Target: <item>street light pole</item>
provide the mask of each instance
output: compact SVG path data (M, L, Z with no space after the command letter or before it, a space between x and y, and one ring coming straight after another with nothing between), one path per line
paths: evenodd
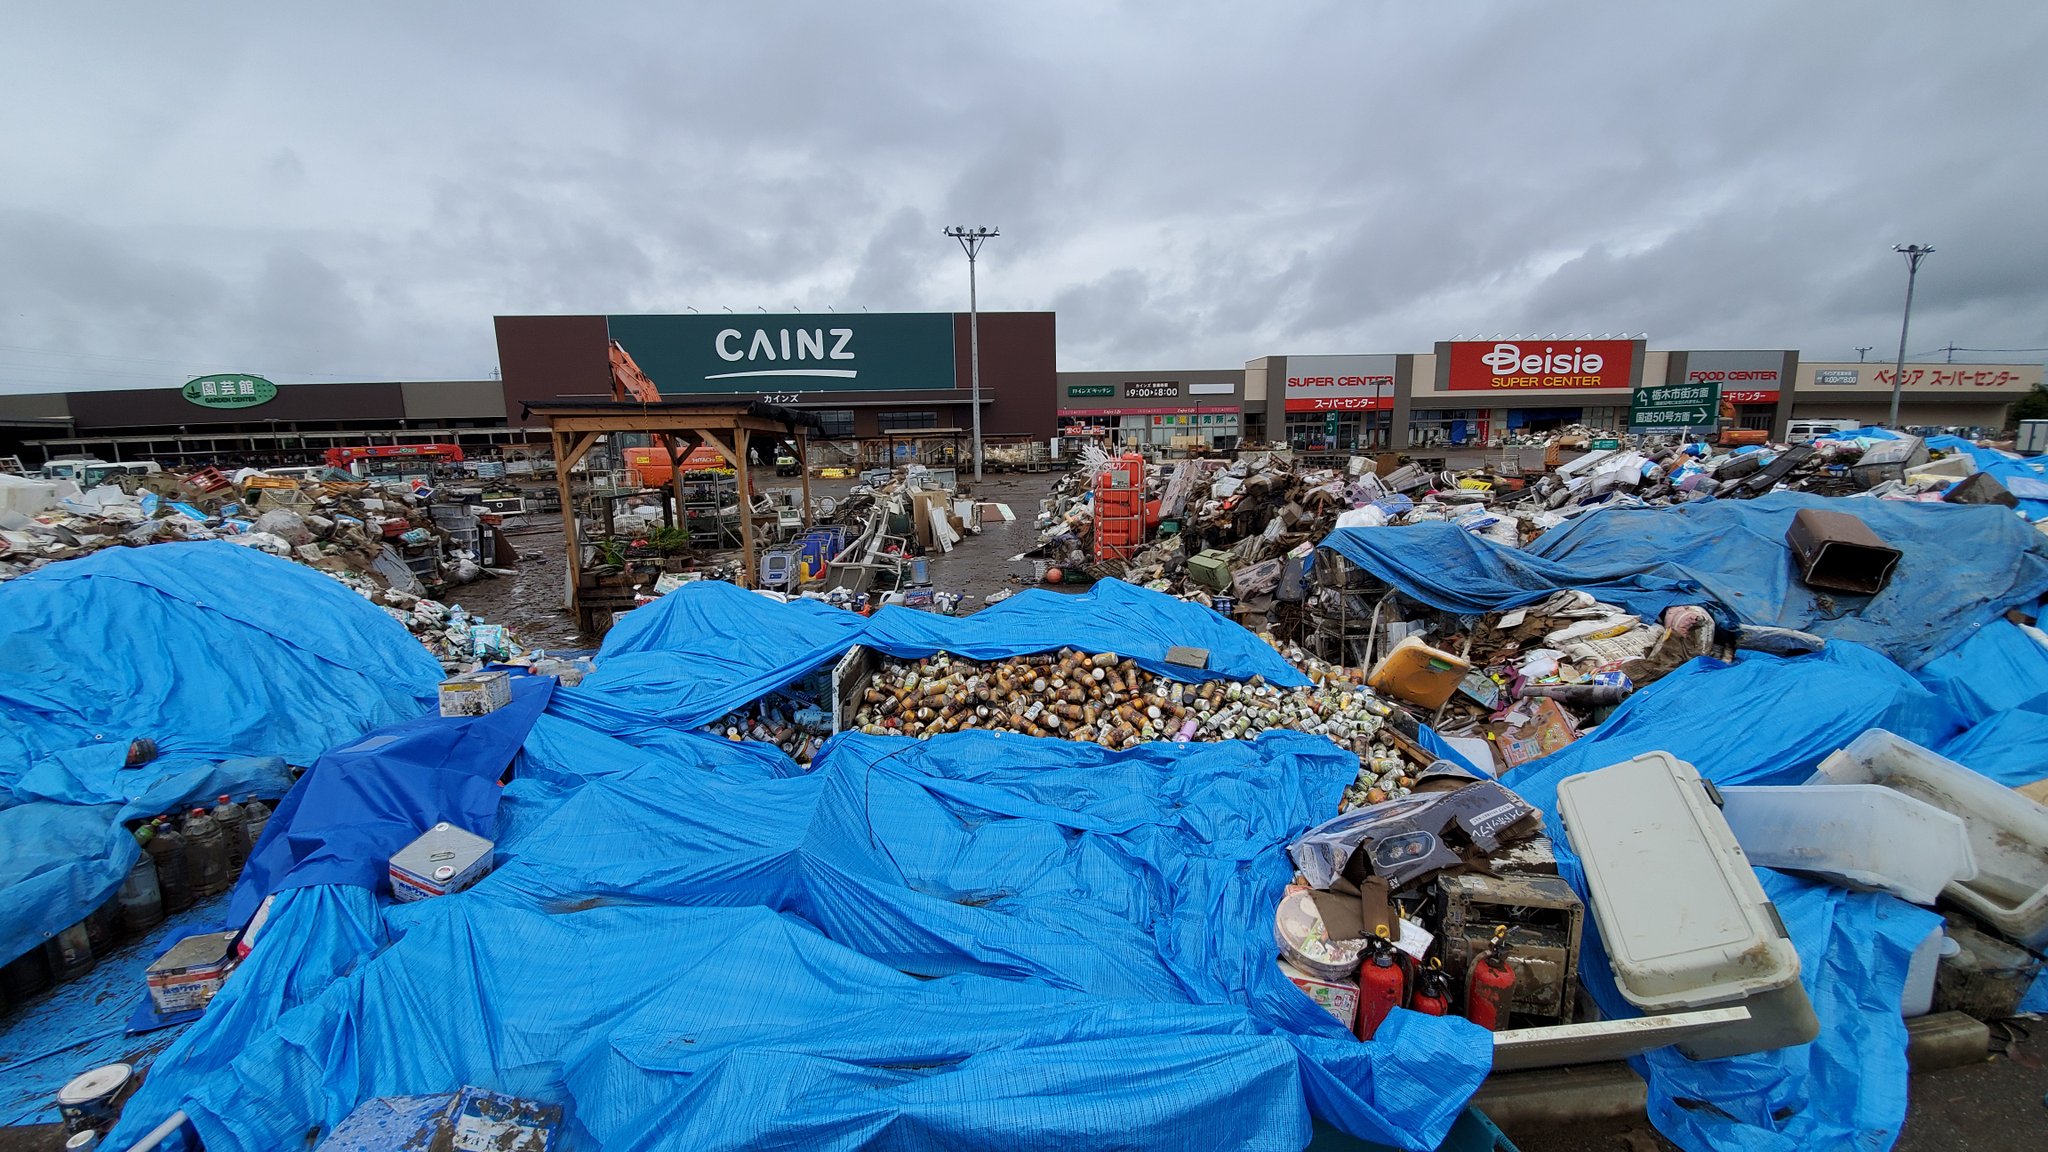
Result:
M1896 430L1899 425L1899 412L1903 382L1903 370L1906 354L1908 332L1917 270L1925 256L1935 251L1931 246L1914 244L1904 245L1894 245L1892 249L1906 257L1909 267L1909 278L1902 319L1901 333L1890 406L1889 428Z
M970 350L972 389L972 426L974 479L978 482L982 480L984 457L981 426L982 422L978 343L978 305L976 279L976 263L979 250L987 240L1000 235L999 230L985 227L971 228L957 226L944 229L945 234L958 240L968 258L970 266Z

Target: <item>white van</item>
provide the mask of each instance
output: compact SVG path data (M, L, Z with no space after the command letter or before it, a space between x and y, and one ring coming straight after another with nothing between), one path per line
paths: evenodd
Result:
M1862 422L1856 420L1818 419L1803 419L1795 418L1788 424L1787 439L1792 444L1809 444L1821 437L1835 432L1852 430L1862 427Z

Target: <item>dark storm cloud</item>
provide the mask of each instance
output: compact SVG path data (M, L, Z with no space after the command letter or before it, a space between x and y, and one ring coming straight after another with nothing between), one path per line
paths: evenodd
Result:
M510 312L943 309L965 305L965 260L939 230L949 224L1000 226L980 265L986 308L1058 308L1064 368L1231 365L1264 353L1417 350L1458 333L1648 331L1657 346L1793 346L1822 357L1895 340L1903 270L1891 242L1934 242L1917 297L1914 347L2048 345L2048 237L2036 222L2048 159L2036 142L2048 103L2036 78L2048 21L2036 5L1736 4L1681 9L1559 4L1196 6L833 4L567 6L537 3L134 9L113 25L81 6L14 15L0 44L0 252L0 389L159 383L227 366L297 378L477 376L494 365L490 316Z

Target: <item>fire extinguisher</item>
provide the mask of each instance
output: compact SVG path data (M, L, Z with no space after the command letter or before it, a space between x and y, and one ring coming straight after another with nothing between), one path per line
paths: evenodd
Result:
M1359 977L1359 1003L1354 1034L1361 1040L1371 1040L1378 1027L1390 1012L1404 1002L1407 983L1405 973L1396 960L1396 951L1385 927L1379 927L1369 947L1369 953L1362 964Z
M1408 1006L1411 1010L1430 1016L1445 1016L1449 1009L1449 979L1443 971L1440 957L1431 957L1428 965L1418 976Z
M1473 958L1470 968L1466 998L1466 1015L1472 1022L1490 1030L1499 1031L1507 1024L1516 976L1513 968L1506 962L1508 925L1496 926L1492 940L1484 950Z

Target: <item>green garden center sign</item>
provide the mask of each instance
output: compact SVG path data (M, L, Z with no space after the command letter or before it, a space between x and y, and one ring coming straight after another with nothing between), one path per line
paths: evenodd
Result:
M273 383L261 377L235 374L216 374L193 379L182 388L182 395L187 401L200 406L212 408L245 408L263 404L275 398L277 388Z

